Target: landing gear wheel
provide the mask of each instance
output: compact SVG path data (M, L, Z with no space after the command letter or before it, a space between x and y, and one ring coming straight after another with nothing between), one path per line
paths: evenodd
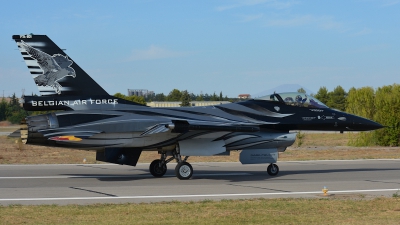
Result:
M279 167L275 164L270 164L267 169L268 174L272 176L276 176L279 172Z
M179 178L181 180L186 180L191 178L193 174L193 169L191 165L189 163L185 162L180 162L182 163L178 163L175 169L175 173L178 179Z
M166 164L161 161L162 160L157 159L152 162L149 167L150 173L155 177L161 177L166 173L167 169L167 168Z

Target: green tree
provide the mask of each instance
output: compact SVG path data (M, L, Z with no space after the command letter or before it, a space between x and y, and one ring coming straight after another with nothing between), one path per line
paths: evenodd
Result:
M114 94L114 96L122 99L125 99L126 96L124 94L117 92L119 93Z
M364 87L357 89L353 87L353 88L350 89L346 99L346 112L360 116L370 119L373 119L375 112L375 92L373 88L371 87Z
M141 104L146 105L146 102L143 96L139 96L131 95L133 96L128 96L127 95L126 100L134 102Z
M6 120L6 112L8 105L7 100L6 102L5 98L2 98L1 102L0 103L0 121Z
M339 85L333 90L334 91L329 93L329 97L330 97L327 103L328 106L332 108L339 109L337 110L345 111L346 103L346 96L347 94L343 88Z
M322 102L322 103L327 104L329 100L329 98L328 89L324 86L322 87L320 87L320 88L317 93L313 96Z
M346 112L360 116L370 119L373 119L375 112L375 92L373 88L369 87L363 87L357 89L353 87L350 89L346 99ZM376 138L378 137L372 132L360 132L355 139L351 138L348 145L355 146L365 146L376 145L377 143Z
M160 94L156 94L154 98L154 101L166 101L166 96L162 93L158 93Z
M383 129L376 130L372 132L360 132L356 139L350 141L349 145L362 146L374 145L389 146L400 146L400 139L399 141L400 134L400 85L394 84L395 85L384 86L379 88L375 91L370 87L365 87L357 89L353 88L350 89L346 101L346 111L355 114L371 119L387 127Z
M5 113L6 119L10 122L14 124L19 124L23 118L27 116L27 114L21 106L21 105L19 102L19 100L14 93L10 98L11 99L6 108Z
M376 136L377 144L387 146L399 146L400 128L400 85L395 84L393 85L384 86L377 89L375 97L375 108L377 109L374 118L375 121L389 127L384 129L380 129L374 132Z
M302 88L301 88L297 90L297 92L302 93L304 93L305 95L306 92L307 91Z
M115 95L114 93L114 96L122 99L134 102L141 104L146 105L146 103L144 97L140 96L126 96L120 93L116 93Z
M189 94L187 90L183 91L181 93L181 102L180 106L183 107L187 107L191 106L190 103L191 99Z
M181 97L182 97L182 93L177 89L173 89L168 95L167 97L167 101L180 101Z
M19 108L21 107L18 99L15 94L15 92L11 97L10 103L9 104L10 106Z
M190 95L190 99L193 100L194 100L198 97L194 94L192 93L188 94Z
M204 98L202 93L196 97L196 101L204 101Z
M23 109L19 109L21 110L13 111L7 118L7 120L13 124L20 124L21 120L27 116L27 114Z
M222 91L220 92L219 101L223 101L223 98Z
M215 93L211 96L210 101L218 101L218 98L215 92L213 92Z

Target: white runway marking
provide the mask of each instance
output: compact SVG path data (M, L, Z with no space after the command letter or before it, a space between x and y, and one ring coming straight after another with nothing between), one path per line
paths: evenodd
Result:
M292 195L315 194L322 194L322 191L312 191L308 192L288 192L266 193L249 193L227 194L213 194L191 195L170 195L148 196L118 196L112 197L114 196L98 197L71 197L49 198L22 198L4 199L0 199L0 201L51 201L74 200L104 200L127 199L144 199L167 198L190 198L203 197L201 198L208 197L229 197L262 196L287 195ZM399 191L399 189L373 189L369 190L351 190L333 191L329 191L329 193L352 193L375 192L382 192Z
M150 177L154 177L151 175L146 174L140 175L127 175L126 176L122 175L85 175L65 176L35 176L15 177L0 177L0 179L59 179L80 178L137 178ZM247 173L213 173L211 174L194 174L194 176L240 176L251 175L253 174ZM175 177L175 175L165 175L162 177Z

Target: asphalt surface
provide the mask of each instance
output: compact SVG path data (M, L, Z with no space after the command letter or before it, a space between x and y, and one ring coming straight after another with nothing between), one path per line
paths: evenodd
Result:
M209 199L242 199L247 198L324 197L321 190L325 185L328 189L328 197L337 196L391 196L400 189L400 160L349 160L347 161L310 161L278 162L280 173L274 177L269 176L266 171L267 165L242 165L238 163L193 163L194 174L191 180L178 180L174 174L175 163L168 164L168 173L162 178L154 178L149 174L148 169L149 164L140 164L136 167L105 164L60 165L0 165L0 205L19 204L81 204L104 203L178 201L193 201Z

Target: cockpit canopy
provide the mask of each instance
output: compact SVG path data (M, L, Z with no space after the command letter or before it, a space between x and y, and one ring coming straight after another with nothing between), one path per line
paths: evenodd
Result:
M313 108L328 108L328 107L317 99L309 95L303 93L293 92L290 92L286 93L279 93L281 94L276 93L258 98L256 98L256 100L277 101L283 103L287 105L304 107Z

